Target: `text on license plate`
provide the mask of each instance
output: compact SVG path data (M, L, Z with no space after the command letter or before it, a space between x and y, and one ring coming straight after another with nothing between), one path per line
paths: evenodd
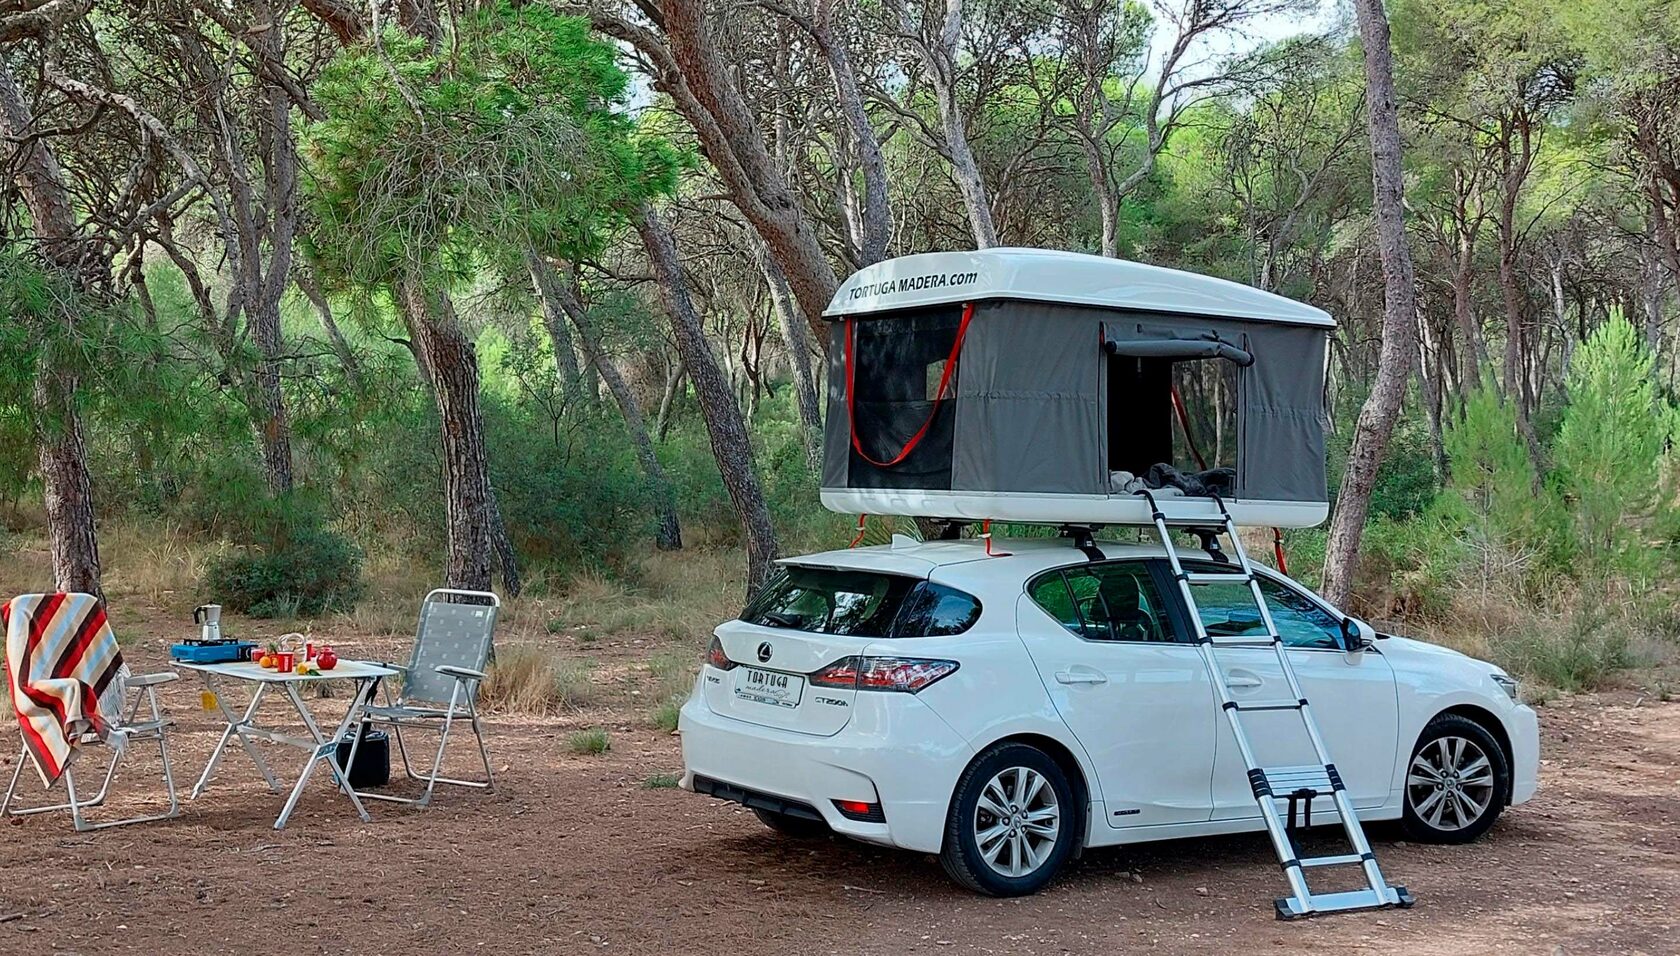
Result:
M737 698L782 707L793 708L798 706L805 683L803 676L763 670L750 667L741 667L736 677L734 693Z

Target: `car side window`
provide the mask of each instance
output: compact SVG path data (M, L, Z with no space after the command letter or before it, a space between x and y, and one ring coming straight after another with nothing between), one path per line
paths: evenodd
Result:
M1133 561L1072 568L1042 576L1029 586L1029 596L1075 635L1093 641L1152 642L1174 641L1174 635L1164 616L1162 600L1146 565Z
M906 599L893 629L893 637L924 637L956 635L967 631L981 615L980 603L971 595L947 586L931 582L923 582L916 587Z
M1028 595L1034 603L1069 630L1080 634L1080 619L1061 571L1051 571L1037 578L1029 584Z
M1281 583L1262 576L1260 586L1273 619L1286 646L1309 648L1339 648L1341 644L1339 621L1305 595ZM1200 585L1194 586L1194 596L1204 629L1212 636L1265 636L1264 625L1247 583L1234 582L1229 584Z

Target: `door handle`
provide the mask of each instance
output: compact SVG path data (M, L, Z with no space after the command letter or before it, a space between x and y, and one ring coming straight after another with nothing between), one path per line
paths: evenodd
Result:
M1233 674L1227 674L1225 678L1227 687L1232 688L1254 688L1262 686L1263 682L1260 678L1253 676L1241 676Z
M1074 671L1060 671L1055 674L1056 680L1060 683L1068 685L1077 684L1102 684L1107 682L1106 676L1099 672L1088 669L1082 669Z

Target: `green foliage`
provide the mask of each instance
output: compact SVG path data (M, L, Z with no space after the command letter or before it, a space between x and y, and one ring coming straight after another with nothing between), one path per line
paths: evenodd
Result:
M1556 463L1555 484L1569 500L1570 514L1583 559L1596 569L1635 572L1647 568L1652 554L1649 529L1659 498L1664 449L1674 432L1675 410L1659 396L1654 371L1655 358L1632 325L1617 312L1591 335L1573 356L1567 384L1569 399L1553 451Z
M362 553L347 537L322 525L312 510L296 499L280 499L275 503L267 525L253 544L214 558L206 568L204 586L207 592L231 610L260 618L311 616L352 609L364 593Z
M457 272L472 266L482 252L537 246L545 252L570 256L591 254L639 202L672 189L679 158L662 140L639 136L624 107L628 86L612 45L591 35L586 19L558 15L544 6L502 2L462 18L452 39L431 53L424 42L393 29L383 39L383 53L368 44L347 49L326 70L315 91L326 118L306 128L304 149L315 175L308 179L319 224L314 236L319 260L329 273L357 284L376 285L391 281L404 270Z
M1574 550L1561 525L1564 519L1562 501L1538 479L1517 425L1514 409L1500 398L1491 383L1485 383L1467 395L1459 420L1447 425L1443 438L1451 465L1450 495L1440 500L1433 514L1444 531L1457 527L1483 550L1486 564L1509 560L1527 564L1537 560L1541 569L1559 570Z

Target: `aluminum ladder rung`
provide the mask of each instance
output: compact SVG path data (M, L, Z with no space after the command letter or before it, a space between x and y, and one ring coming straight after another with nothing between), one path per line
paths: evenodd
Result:
M1299 864L1306 868L1361 864L1367 857L1359 854L1343 854L1345 855L1326 856L1300 859Z
M1275 796L1283 797L1294 791L1306 789L1314 790L1327 795L1333 790L1333 784L1329 767L1318 765L1301 766L1261 769L1261 773Z
M1330 757L1268 605L1258 574L1243 548L1234 520L1220 497L1205 498L1218 510L1218 519L1203 514L1169 514L1151 492L1140 492L1151 508L1151 520L1161 542L1190 621L1195 641L1248 774L1256 803L1292 894L1275 902L1278 919L1295 919L1318 914L1413 905L1406 888L1389 885L1376 861L1345 786ZM1245 711L1294 710L1318 761L1314 764L1265 768L1259 763L1241 718ZM1238 701L1223 678L1217 650L1231 647L1271 648L1276 657L1289 697L1275 700ZM1306 797L1309 815L1314 801L1329 798L1353 853L1300 859L1277 806L1288 800L1291 812ZM1196 585L1245 583L1259 612L1262 635L1209 635L1195 597ZM1185 570L1169 528L1202 528L1229 537L1234 565L1217 572ZM1347 892L1313 894L1303 875L1309 867L1360 864L1368 888Z
M1389 886L1380 894L1370 889L1332 893L1309 895L1306 901L1291 897L1275 900L1277 918L1281 920L1291 920L1329 913L1389 908L1393 907L1408 908L1413 905L1414 899L1404 886Z
M1280 700L1243 701L1239 700L1229 702L1227 706L1231 709L1247 712L1295 710L1305 705L1305 700Z
M1193 585L1213 585L1233 583L1240 584L1248 583L1249 577L1239 572L1186 572L1184 580Z
M1227 647L1269 648L1278 643L1276 638L1268 635L1210 635L1207 639L1208 643L1216 646Z

